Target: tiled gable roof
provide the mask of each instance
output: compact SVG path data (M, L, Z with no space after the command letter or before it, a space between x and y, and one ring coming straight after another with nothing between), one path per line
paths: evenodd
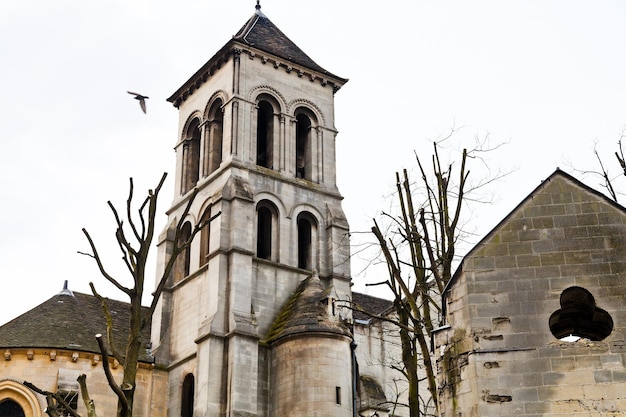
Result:
M99 332L106 340L106 324L100 302L93 295L64 291L0 327L0 349L13 348L32 348L63 349L96 353L100 353L95 337ZM108 299L109 308L113 317L114 334L117 350L123 353L129 327L129 303ZM144 345L150 342L150 323L146 323L142 337ZM149 359L146 354L139 358L145 361Z
M378 316L386 314L393 308L393 302L389 300L376 297L369 295L356 292L352 292L353 312L353 320L368 321L374 316Z

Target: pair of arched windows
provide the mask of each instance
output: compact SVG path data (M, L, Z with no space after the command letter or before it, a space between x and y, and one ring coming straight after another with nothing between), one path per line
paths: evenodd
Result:
M211 208L207 208L200 219L202 227L199 233L200 239L200 249L198 263L198 268L204 266L208 261L210 245L210 230ZM190 274L191 270L191 246L189 246L181 252L176 261L174 272L174 282L179 282ZM178 241L175 243L180 247L183 243L188 241L191 236L193 229L191 222L187 221L183 226Z
M188 125L184 133L182 146L183 158L181 178L181 193L184 194L193 188L199 180L200 176L205 177L217 170L222 161L223 123L222 101L218 99L212 105L208 113L208 118L203 124L199 118L194 118ZM205 133L203 136L201 129L204 129Z
M270 260L278 262L279 244L279 232L280 228L278 220L278 211L274 205L268 201L262 201L257 206L257 244L256 253L258 258ZM315 259L316 259L315 243L317 240L317 222L314 216L306 212L302 212L297 217L297 268L312 270L316 265Z
M278 165L275 160L274 144L278 130L275 125L275 106L272 104L273 100L263 96L258 102L257 109L256 156L256 164L265 168L274 169ZM313 180L312 141L312 130L315 118L309 111L303 108L299 108L296 112L295 147L295 154L293 160L293 169L296 177L309 180ZM292 159L287 158L288 162Z

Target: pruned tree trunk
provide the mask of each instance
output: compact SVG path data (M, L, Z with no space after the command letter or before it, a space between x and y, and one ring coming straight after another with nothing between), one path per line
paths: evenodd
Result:
M456 247L462 232L459 227L461 212L466 203L465 198L468 191L468 171L466 167L469 152L463 148L458 165L458 172L454 174L453 165L443 166L439 154L439 144L435 142L431 163L433 171L429 174L425 169L420 158L416 156L421 178L418 182L419 193L415 192L407 171L396 173L396 187L398 202L398 215L382 214L392 225L383 231L375 219L372 232L390 273L387 280L373 285L386 285L393 294L394 317L372 316L397 326L401 342L403 371L408 383L408 405L411 417L438 415L438 401L437 370L431 350L431 333L440 323L442 312L442 294L451 278ZM435 411L428 411L419 389L421 381L425 381ZM473 187L473 191L499 177L493 177ZM486 151L482 148L474 151Z
M126 294L130 301L130 318L129 329L123 354L116 351L111 316L105 299L98 294L94 285L90 283L93 294L101 301L107 324L108 347L98 334L97 339L103 358L108 358L110 352L123 366L123 379L118 385L112 376L106 359L102 361L109 385L118 398L117 417L132 417L139 358L143 347L142 332L146 324L150 322L162 292L179 255L189 247L195 236L204 226L222 213L216 214L206 221L197 223L186 240L181 239L183 225L199 190L194 189L175 230L175 241L177 242L153 293L153 298L148 310L144 312L141 304L145 287L145 276L149 252L155 232L158 195L168 174L164 174L156 188L150 191L138 210L139 222L135 221L132 215L132 206L134 189L132 178L130 180L130 190L126 205L127 223L135 244L127 237L123 222L113 204L108 202L117 224L115 235L119 247L122 253L122 258L132 276L134 286L130 288L125 287L116 279L107 272L95 245L87 230L83 229L92 251L88 256L93 258L104 278Z
M87 385L86 384L86 374L81 374L77 379L82 399L87 410L87 417L97 417L94 401L90 397Z
M122 220L115 206L109 200L108 204L117 224L115 236L123 261L132 277L132 287L126 287L117 279L109 274L90 234L83 228L83 232L91 249L90 253L78 252L93 258L102 276L119 290L128 296L130 313L129 334L125 335L125 348L123 352L117 352L112 317L106 299L97 292L93 283L89 283L93 294L100 300L106 325L107 342L103 340L102 335L95 335L101 353L104 372L109 386L118 398L117 417L132 417L139 360L145 341L141 339L144 327L149 323L177 259L190 245L197 233L222 213L219 212L205 221L198 222L186 239L182 239L182 229L197 194L198 190L194 188L175 230L175 238L176 244L153 293L150 306L145 310L141 305L144 292L148 255L155 232L158 197L167 175L165 172L154 190L150 190L134 216L133 206L134 187L132 177L130 181L129 195L125 204L126 220ZM80 375L79 380L81 395L88 412L88 417L96 417L96 405L88 394L86 375ZM26 386L46 396L47 400L63 406L72 417L82 417L55 393L45 392L30 384L25 382ZM116 382L109 365L109 357L113 357L123 366L123 377L120 383ZM48 413L51 417L56 417L57 408L50 406Z

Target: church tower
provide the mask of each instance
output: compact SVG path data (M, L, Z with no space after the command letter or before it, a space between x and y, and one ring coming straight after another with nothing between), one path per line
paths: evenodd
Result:
M168 369L168 416L353 416L353 395L351 337L347 322L350 313L339 308L340 301L350 299L349 231L336 182L334 95L346 81L316 64L263 14L257 0L256 11L243 27L168 99L179 111L179 128L175 146L176 156L175 195L168 213L168 225L160 237L158 268L162 271L176 243L173 231L179 221L184 223L182 240L197 223L212 219L194 239L189 250L180 256L153 319L152 346L158 365ZM194 190L198 193L188 213L183 212Z

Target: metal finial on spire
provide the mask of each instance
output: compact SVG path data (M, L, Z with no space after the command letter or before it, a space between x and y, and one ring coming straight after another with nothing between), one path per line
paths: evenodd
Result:
M261 10L260 0L257 0L257 3L255 7L256 11L255 12L256 15L261 17L265 17L262 11Z

